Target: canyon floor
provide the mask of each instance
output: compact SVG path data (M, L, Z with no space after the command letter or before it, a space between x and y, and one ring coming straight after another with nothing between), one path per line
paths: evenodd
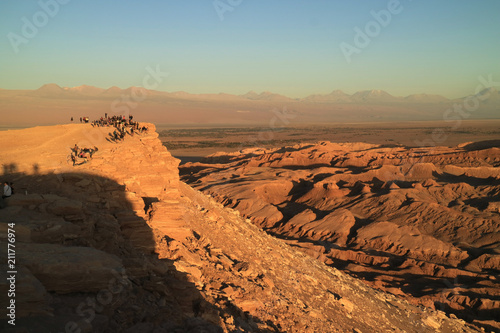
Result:
M247 148L234 152L218 152L194 162L181 165L181 179L227 206L237 210L259 227L290 245L377 288L405 298L413 303L444 311L488 329L500 330L500 283L498 279L500 266L500 143L497 129L482 137L484 141L462 143L451 147L440 145L417 147L411 143L416 135L421 142L436 139L435 128L382 128L363 131L386 134L378 141L399 135L401 141L380 144L353 141L364 139L363 134L346 143L315 141L275 148ZM448 142L457 142L464 136L485 135L490 130L473 132L472 128L453 135L448 133ZM318 130L307 135L324 138L324 132ZM349 135L350 128L331 135ZM373 133L371 140L378 140Z
M1 332L294 332L480 332L479 326L494 331L494 322L483 321L470 324L453 314L414 303L403 295L396 295L378 290L332 266L311 246L303 247L301 240L279 239L262 230L255 218L246 218L245 206L237 207L240 211L226 207L212 197L179 180L179 163L162 144L151 123L149 133L126 137L122 143L109 141L110 128L94 128L86 124L41 127L0 132L0 158L3 168L2 179L14 183L15 194L5 200L6 207L0 210L0 238L2 258L8 258L7 243L15 245L15 263L2 259L0 287L3 312L0 327ZM413 229L389 221L379 223L377 230L393 230L394 248L399 246L398 240L414 234L422 252L414 250L416 263L422 255L435 259L448 250L458 270L471 255L461 247L427 237ZM345 234L345 229L354 225L359 239L366 239L370 246L387 242L383 234L378 240L360 236L365 222L347 206L330 215L338 239L325 239L333 253L343 251L335 245L342 238L348 247L355 234ZM486 273L488 264L495 273L495 239L481 236L481 230L490 227L490 222L484 221L481 228L470 236L471 246L491 249L490 253L478 254L466 266L484 283L497 284L493 273ZM74 143L82 147L98 146L99 150L89 162L73 165L67 160ZM317 180L317 190L344 193L348 187L328 185L332 176L322 172ZM285 174L281 185L270 181L268 189L260 183L261 193L268 191L286 192L289 182ZM13 288L6 276L7 272L15 269L15 295L5 296ZM268 218L276 219L279 203L272 201ZM6 309L13 299L15 306L15 320L11 324L13 311ZM451 271L447 264L434 264L438 270ZM260 225L268 231L272 222L262 220ZM439 244L438 248L426 252L427 244ZM457 202L458 206L475 206L469 202ZM380 251L381 263L387 258L386 252ZM298 218L294 227L307 220ZM284 173L297 171L283 167ZM365 194L366 186L357 185ZM252 172L258 172L260 166L256 165ZM319 214L317 209L306 215ZM392 181L387 191L393 191Z

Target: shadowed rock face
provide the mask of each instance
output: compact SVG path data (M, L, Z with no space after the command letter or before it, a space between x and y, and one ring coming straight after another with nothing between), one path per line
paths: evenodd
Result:
M465 144L455 148L440 147L407 149L402 147L391 148L359 143L339 144L327 142L304 144L278 149L254 149L231 154L218 153L207 157L200 163L188 163L180 167L182 178L194 187L203 191L227 206L235 208L269 233L304 251L308 254L363 280L368 284L397 295L405 296L412 302L443 310L485 327L498 329L500 286L498 275L500 268L500 151L497 140L483 143Z
M8 206L0 211L2 235L6 234L8 223L15 223L16 243L16 266L18 270L16 289L17 313L16 326L12 327L3 320L1 330L7 332L25 329L29 332L63 332L67 327L85 332L121 331L143 320L155 320L162 308L159 303L176 310L166 317L172 327L181 326L185 311L183 307L194 299L202 299L196 288L176 271L171 260L160 261L152 254L155 247L155 236L146 219L133 209L134 202L127 199L130 195L125 186L109 178L85 172L69 173L51 173L35 175L15 174L6 175L15 181L16 189L28 188L31 194L17 193L6 200ZM187 291L185 296L165 285L172 280L181 282ZM157 274L164 274L164 279L153 288L146 288ZM6 238L0 239L2 254L6 256ZM150 313L139 312L138 307L146 307L150 304ZM7 286L3 280L0 285L3 293ZM173 320L173 316L178 316L178 320ZM176 299L169 297L176 294Z
M8 223L15 223L17 284L16 289L17 314L15 328L2 318L0 328L2 332L292 332L376 331L417 332L475 332L479 330L441 312L414 306L393 296L368 287L355 279L304 254L264 232L234 211L179 181L177 162L161 144L152 124L150 133L127 138L118 144L104 140L98 143L99 150L90 162L73 167L67 164L65 150L95 130L85 124L31 129L0 134L0 158L5 164L3 177L14 183L16 193L7 200L7 207L0 210L0 252L5 257ZM355 228L358 219L347 210L339 210L319 220L325 242L348 242L351 236L337 218ZM259 193L264 196L262 208L266 209L268 200L276 194L283 195L301 185L292 181L284 192L278 184L263 185ZM296 221L298 226L319 213L312 210ZM474 267L495 264L490 258L479 257ZM0 291L4 296L9 287L3 277L0 282ZM33 173L28 172L36 161L37 167ZM47 140L32 140L35 134ZM103 137L108 129L99 129ZM3 263L2 272L8 271Z

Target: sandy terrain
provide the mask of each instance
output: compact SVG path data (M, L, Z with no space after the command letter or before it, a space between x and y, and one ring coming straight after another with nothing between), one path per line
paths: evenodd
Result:
M12 130L0 131L0 159L4 173L21 172L30 174L35 173L39 170L50 168L54 170L71 170L72 163L68 163L68 157L71 153L71 149L76 144L81 148L85 147L90 148L97 146L101 149L106 149L113 146L113 143L107 140L109 133L114 130L110 127L93 127L89 124L67 124L69 125L42 126L17 130Z

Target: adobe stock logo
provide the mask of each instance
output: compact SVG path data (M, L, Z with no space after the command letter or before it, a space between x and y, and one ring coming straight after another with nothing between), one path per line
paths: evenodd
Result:
M148 91L155 89L163 82L165 78L169 76L169 72L162 72L160 69L160 65L157 64L154 71L152 67L148 66L144 69L148 72L143 78L142 83L142 87L131 87L130 94L127 95L123 94L118 98L113 101L111 105L111 110L117 115L121 115L127 117L130 115L131 110L136 109L140 102L145 100L147 95L151 92Z
M229 11L230 12L231 12L244 1L242 0L224 0L226 1L218 0L214 0L212 4L219 17L220 21L224 21L224 13Z
M358 54L370 44L373 39L379 36L383 28L385 28L391 23L393 16L400 14L404 10L399 0L389 0L387 4L387 9L383 9L379 11L371 10L370 13L374 20L370 20L365 25L363 30L357 26L353 29L355 33L352 44L345 42L340 43L340 48L348 64L352 62L352 57L354 54Z
M31 20L24 16L21 19L22 23L21 30L21 35L11 32L6 35L16 55L20 51L19 46L22 44L26 44L38 35L40 29L46 26L50 20L50 18L54 18L58 13L60 9L60 5L64 5L70 2L70 0L41 0L37 2L41 9L32 15Z

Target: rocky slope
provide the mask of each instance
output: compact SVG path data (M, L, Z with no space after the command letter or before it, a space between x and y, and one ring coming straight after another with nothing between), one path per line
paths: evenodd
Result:
M454 148L439 147L421 148L388 147L359 143L339 144L328 142L305 144L277 149L251 149L233 153L219 153L208 156L200 163L188 163L181 167L182 178L194 187L215 198L226 206L236 209L258 226L311 256L363 280L369 285L405 298L411 302L453 314L487 329L500 330L500 284L498 277L500 266L500 151L498 141L464 144Z
M16 275L15 295L16 307L15 326L10 325L3 315L0 327L2 332L349 332L474 332L479 331L461 320L448 317L443 312L415 306L397 297L373 289L351 277L304 254L264 232L241 215L179 181L178 164L157 138L153 125L149 124L150 133L127 138L119 144L107 140L110 129L79 125L44 127L0 133L0 157L4 165L3 178L13 182L17 193L7 199L8 206L0 211L1 258L6 258L8 223L15 223ZM90 162L74 166L68 165L66 157L75 142L81 146L97 146L99 150ZM1 294L5 296L10 287L4 275L0 281ZM10 269L2 259L2 276ZM6 298L2 297L2 309L6 308Z

